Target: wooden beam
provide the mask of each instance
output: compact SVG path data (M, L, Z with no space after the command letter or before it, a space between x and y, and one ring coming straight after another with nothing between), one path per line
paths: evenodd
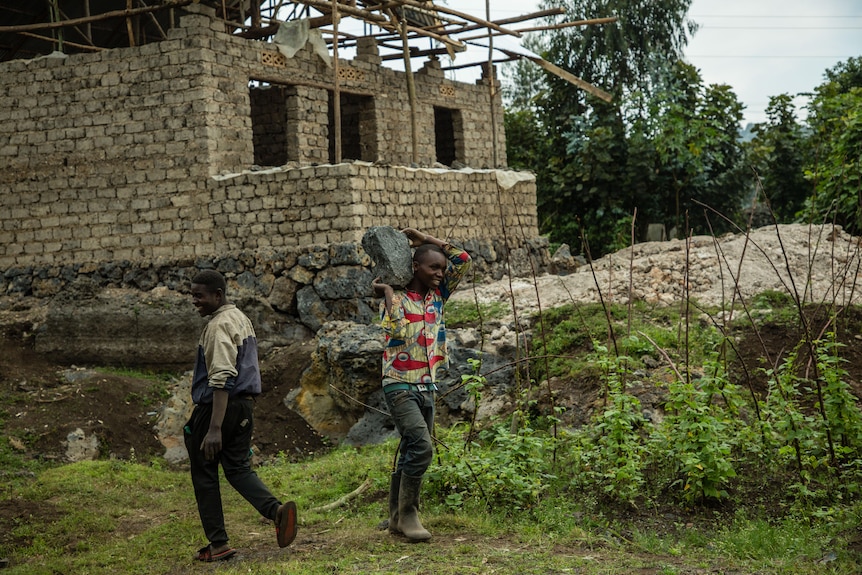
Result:
M441 70L447 71L463 69L472 67L477 66L483 66L487 64L487 62L473 62L471 63L451 66L441 67ZM521 58L519 57L506 57L508 58L495 59L492 63L505 63L518 60Z
M261 21L260 2L256 0L251 0L250 4L252 9L251 19L253 28L261 28Z
M342 132L341 95L339 79L338 40L339 12L339 7L338 0L332 0L333 41L332 45L333 51L333 116L334 138L334 163L339 165L342 161Z
M126 19L126 24L128 35L129 42L129 46L135 46L135 38L133 30L132 21L131 17L127 16ZM126 12L128 13L132 8L132 0L126 0Z
M285 86L297 86L310 87L330 91L334 91L334 87L331 83L300 80L296 80L287 75L262 74L257 72L249 77L250 80ZM372 91L351 88L348 93L354 95L372 97L379 96L379 94Z
M586 20L571 22L567 22L550 25L525 28L520 28L516 31L524 33L548 30L556 30L576 26L611 23L617 21L618 17L609 17L607 18L603 18L591 20ZM487 36L483 34L479 34L472 36L460 38L459 39L465 42L486 38ZM502 35L498 33L494 35Z
M511 35L517 37L521 37L521 34L515 31L504 28L492 22L482 19L473 16L450 8L437 5L430 2L419 2L415 0L399 0L398 3L423 9L436 11L456 16L463 19L497 31L503 34Z
M92 45L81 44L66 40L62 40L63 44L69 46L85 50L96 51L101 51L106 49ZM51 43L59 43L60 40L51 37L43 36L29 32L18 32L19 35L41 40Z
M410 57L412 58L448 54L448 50L445 48L437 48L421 50L411 47L410 52ZM403 54L397 53L399 54L389 54L381 56L381 60L387 61L390 60L394 60L403 58Z
M0 33L9 33L26 32L60 28L82 24L88 24L94 22L115 18L127 17L172 8L185 6L193 3L199 0L167 0L162 5L143 8L110 11L95 16L83 17L55 22L46 22L35 24L4 26L0 26Z
M412 162L418 164L419 157L418 150L417 100L414 79L411 67L411 60L409 54L409 46L407 34L407 25L406 18L402 18L400 23L402 39L404 67L407 84L410 113L411 137L411 154ZM393 10L387 10L393 22L397 22Z
M494 24L501 25L511 24L533 19L557 15L565 14L565 10L562 8L555 8L531 13L515 17L493 21ZM475 24L470 26L465 26L456 33L461 33L484 28L482 25Z
M532 61L547 71L575 85L593 95L607 102L612 102L612 95L591 84L575 76L569 72L541 58L524 56L528 60Z
M339 11L350 16L366 20L378 24L383 23L388 24L387 18L379 14L375 14L366 10L344 5L339 5ZM295 0L298 3L311 6L325 13L329 13L331 9L331 4L324 0Z
M493 63L493 31L489 28L487 31L489 44L488 49L488 57L486 71L489 89L489 111L491 123L492 141L492 168L496 169L498 165L497 132L495 103L496 93L496 80L495 69ZM490 0L485 0L486 12L486 18L490 20Z
M554 30L577 26L604 24L616 22L619 17L607 17L605 18L601 18L568 22L550 25L519 29L518 32L527 32L547 30Z

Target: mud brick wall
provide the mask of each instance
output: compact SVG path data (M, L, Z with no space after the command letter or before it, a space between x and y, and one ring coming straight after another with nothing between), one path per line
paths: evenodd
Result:
M363 41L354 61L340 60L338 77L344 108L345 163L331 166L333 70L306 48L287 60L270 44L230 36L208 7L192 5L164 42L92 53L0 63L0 271L7 280L70 265L100 266L105 262L136 262L139 266L160 260L206 258L239 251L358 240L369 225L412 225L436 234L493 243L501 241L501 216L509 230L510 245L537 237L534 178L528 175L509 188L497 185L506 164L501 102L494 101L496 114L490 114L488 77L474 85L447 81L437 62L429 62L414 75L418 92L419 164L430 169L397 168L411 163L409 107L404 73L381 67L375 44ZM432 169L440 150L473 170ZM255 164L279 163L286 156L287 165L251 172ZM491 117L496 118L497 160L493 158ZM432 135L441 132L452 140L440 147Z
M453 170L380 166L364 162L297 168L275 168L214 177L210 181L207 200L213 244L230 250L287 247L361 240L364 231L373 226L416 227L442 238L501 240L504 236L501 222L505 222L510 245L514 247L537 237L534 178L527 176L511 189L501 191L497 176L507 173L496 170Z

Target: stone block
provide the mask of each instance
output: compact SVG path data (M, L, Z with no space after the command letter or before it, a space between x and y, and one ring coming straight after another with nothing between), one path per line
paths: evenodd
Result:
M412 253L408 238L402 233L391 226L375 226L368 229L364 235L361 242L364 250L371 258L374 263L372 273L374 277L380 277L381 281L394 287L404 287L412 278Z

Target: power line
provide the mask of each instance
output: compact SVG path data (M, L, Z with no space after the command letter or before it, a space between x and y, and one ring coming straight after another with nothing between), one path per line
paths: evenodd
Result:
M862 26L786 26L729 26L701 25L697 31L722 29L725 30L861 30Z
M721 15L715 14L713 15L689 15L689 19L702 18L732 18L747 19L758 18L774 20L783 19L843 19L862 18L862 15L832 15L828 16L812 15L774 15L770 14L761 16L740 14L734 15Z
M772 59L795 60L808 60L831 59L846 59L856 57L852 55L836 56L838 55L826 56L827 55L819 56L804 55L800 56L780 55L725 55L727 54L717 55L686 54L686 58L701 58L724 59Z

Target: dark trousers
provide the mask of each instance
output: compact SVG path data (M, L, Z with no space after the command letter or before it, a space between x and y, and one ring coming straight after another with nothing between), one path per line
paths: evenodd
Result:
M433 427L435 409L434 392L428 391L399 390L385 394L386 402L397 429L402 437L399 457L395 473L401 473L413 477L421 477L430 465L433 457L433 444L431 435Z
M189 456L192 481L200 517L207 539L215 546L226 544L229 539L226 532L220 491L218 465L221 465L226 478L233 488L245 498L261 515L269 519L275 519L277 509L280 504L251 468L251 456L250 452L253 429L253 400L249 398L230 399L222 426L222 449L215 461L206 460L200 447L209 428L212 409L210 403L196 406L188 423L185 435L185 443Z

